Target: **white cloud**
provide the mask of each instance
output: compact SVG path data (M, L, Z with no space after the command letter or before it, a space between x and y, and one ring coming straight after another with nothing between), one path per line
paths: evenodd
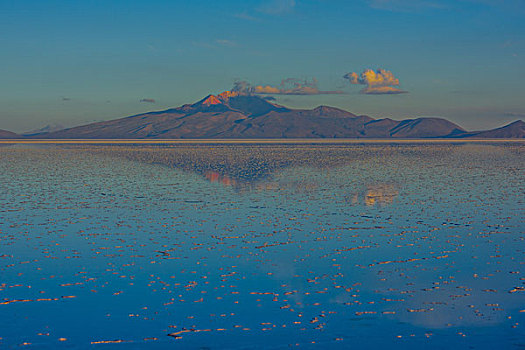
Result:
M394 76L392 72L381 68L376 70L366 69L360 74L353 72L348 73L343 76L343 78L348 80L350 84L361 85L366 85L366 87L361 90L361 93L366 94L380 95L381 94L396 94L407 93L407 91L402 90L397 87L400 84L399 79Z

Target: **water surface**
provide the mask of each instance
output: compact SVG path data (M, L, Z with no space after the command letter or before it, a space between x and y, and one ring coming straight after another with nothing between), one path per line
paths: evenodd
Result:
M0 148L0 348L63 348L182 349L337 348L370 349L386 346L396 349L472 348L476 349L519 348L525 347L525 312L524 239L525 147L518 143L365 144L237 145L74 145L8 145Z

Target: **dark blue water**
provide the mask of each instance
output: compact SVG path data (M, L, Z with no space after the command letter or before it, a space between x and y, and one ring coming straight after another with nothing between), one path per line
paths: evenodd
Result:
M11 145L0 149L0 348L71 349L99 348L152 349L283 349L288 348L417 349L424 348L520 349L525 347L525 221L525 147L521 144L464 144L269 145L161 146Z

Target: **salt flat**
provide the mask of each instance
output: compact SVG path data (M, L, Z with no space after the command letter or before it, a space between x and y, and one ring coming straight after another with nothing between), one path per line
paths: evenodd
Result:
M0 313L0 348L17 348L22 345L39 349L115 347L127 349L152 348L304 348L409 349L472 348L476 349L521 348L525 337L525 280L523 274L524 233L525 149L520 142L408 140L399 141L341 140L342 144L317 144L319 140L273 140L269 144L240 140L223 143L208 140L158 141L133 146L139 140L104 140L102 145L68 139L67 143L22 143L0 146Z

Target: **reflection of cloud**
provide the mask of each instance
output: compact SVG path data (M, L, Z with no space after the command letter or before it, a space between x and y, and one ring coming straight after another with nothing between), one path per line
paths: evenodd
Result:
M371 69L366 69L360 74L353 72L345 74L343 78L347 79L351 84L362 85L366 85L366 87L360 91L364 94L396 94L407 93L407 92L396 87L399 86L399 79L394 76L392 72L380 68L375 71Z
M347 197L347 200L353 204L363 203L367 206L386 206L392 204L395 198L398 196L399 192L394 184L379 184L377 185L371 185L367 187L366 191L352 194L351 196Z
M504 296L484 291L474 281L473 285L467 282L473 282L469 276L461 276L457 282L459 286L450 288L440 284L440 288L429 291L421 291L414 292L409 300L397 304L397 308L407 310L397 313L394 318L402 322L431 329L445 329L451 327L468 327L472 326L483 327L498 325L506 321L511 310L521 308L521 296L509 294ZM391 281L391 285L397 285L398 281ZM497 300L504 301L501 305ZM487 284L492 286L492 282ZM470 287L460 287L467 285Z
M373 187L369 187L364 197L364 201L367 206L372 206L376 205L383 206L387 205L392 204L395 198L399 193L396 188L392 185L386 184L375 186Z
M254 86L245 81L241 81L235 82L234 88L231 90L249 94L276 95L310 95L333 94L344 94L344 92L339 90L331 91L319 90L317 81L314 77L311 81L292 78L282 79L280 84L276 86L268 85L258 85Z

